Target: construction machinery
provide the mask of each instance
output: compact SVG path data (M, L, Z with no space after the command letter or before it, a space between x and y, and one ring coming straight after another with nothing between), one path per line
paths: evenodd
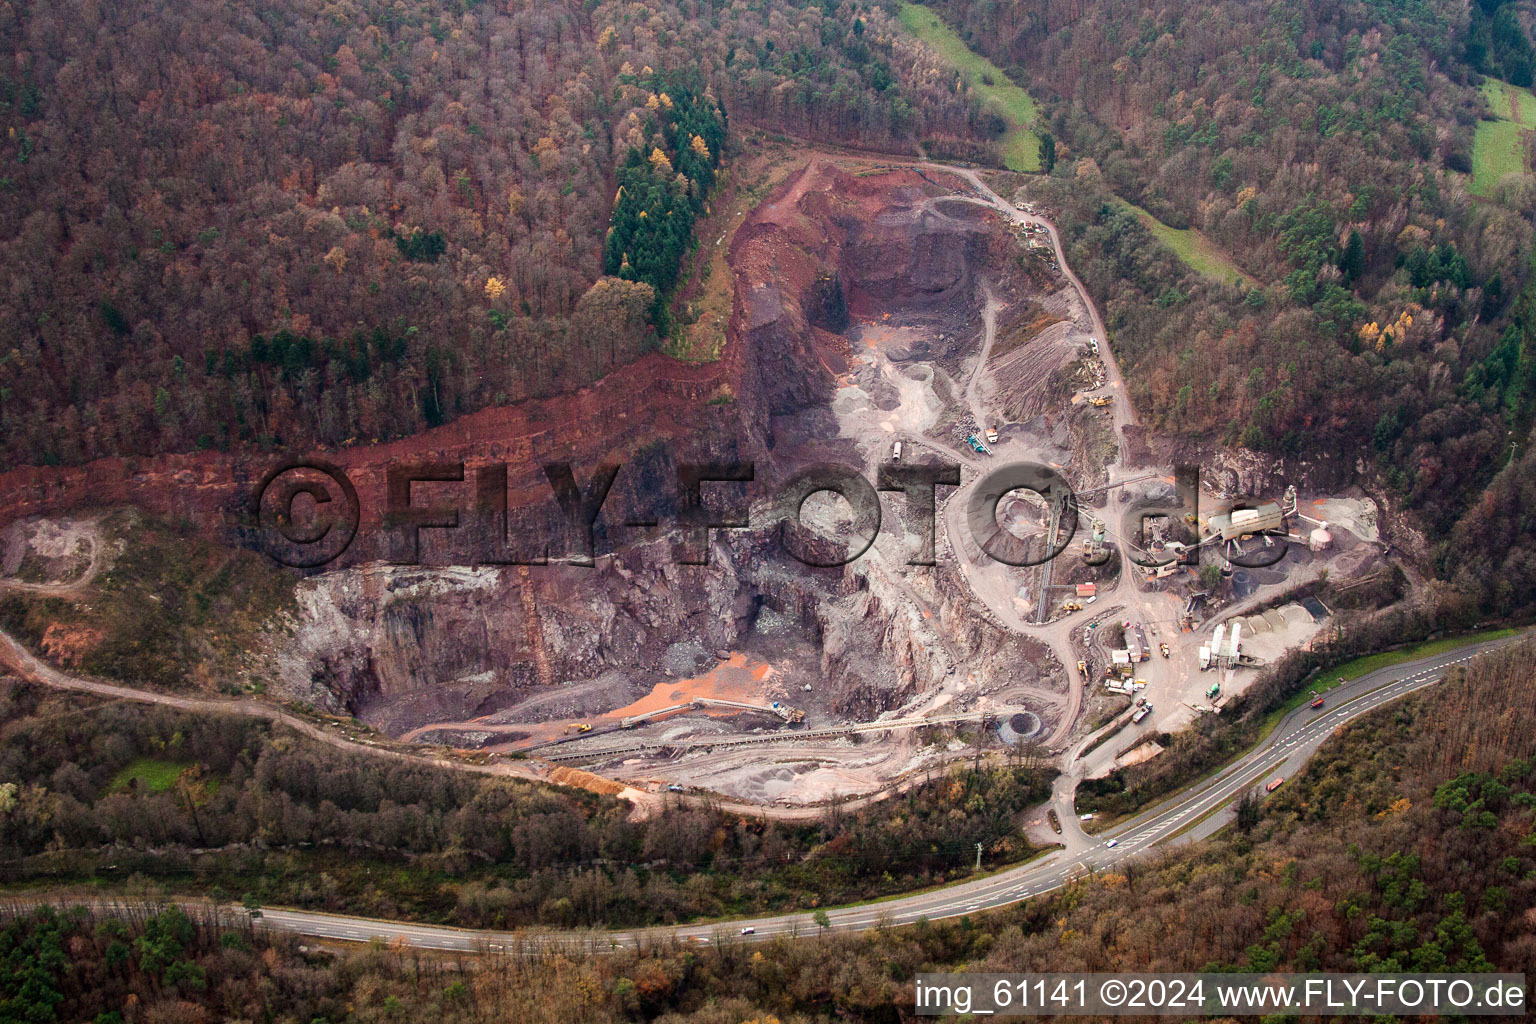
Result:
M998 431L992 428L985 428L984 433L987 444L996 444L999 439L999 435Z
M1154 709L1153 705L1149 703L1143 703L1132 716L1131 720L1132 724L1138 724L1151 714Z
M1205 692L1206 699L1214 701L1220 696L1221 689L1219 683L1213 683Z
M991 455L990 449L974 434L968 434L965 439L967 444L977 453Z
M1110 396L1101 395L1089 397L1089 403L1096 408L1103 408L1112 404L1113 399Z
M1073 612L1080 611L1084 608L1083 604L1074 600L1070 600L1063 603L1062 607L1065 612Z

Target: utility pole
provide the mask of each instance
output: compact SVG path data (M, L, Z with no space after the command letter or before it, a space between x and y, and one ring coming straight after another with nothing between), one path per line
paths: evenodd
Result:
M975 871L980 872L982 849L983 844L980 842L975 843L976 855L976 864Z

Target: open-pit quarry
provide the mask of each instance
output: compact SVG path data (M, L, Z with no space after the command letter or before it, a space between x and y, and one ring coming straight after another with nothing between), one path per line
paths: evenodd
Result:
M737 449L756 461L755 484L722 488L751 506L751 528L714 531L708 565L679 564L666 526L646 537L619 525L648 491L666 489L668 451L650 454L662 464L618 485L597 529L610 551L593 566L441 568L363 564L310 577L298 587L299 623L276 655L284 691L354 715L392 735L419 742L574 765L652 790L678 786L762 804L801 806L887 789L970 752L977 731L996 744L998 722L1015 724L1014 743L1040 742L1065 734L1073 708L1066 668L1051 649L977 601L939 523L936 565L912 565L924 523L900 491L882 494L882 525L870 550L847 566L814 569L789 556L771 517L773 488L801 467L824 462L856 469L870 481L902 442L904 462L961 461L968 479L983 458L964 439L996 429L1003 444L1073 460L1072 397L1052 379L1073 363L1090 328L1078 292L967 181L945 172L904 169L857 173L813 160L765 200L736 231L728 252L737 287L729 343L745 349L743 378L733 393ZM848 506L820 495L805 503L801 520L825 543L840 543Z
M970 170L810 157L720 241L734 279L732 313L719 360L686 366L653 354L573 395L477 413L411 439L325 453L356 485L363 508L358 540L338 562L297 581L292 603L242 658L267 697L359 720L393 739L556 781L607 777L635 792L689 792L798 815L832 801L889 792L988 747L1060 751L1078 776L1154 755L1157 732L1211 711L1195 652L1214 622L1245 615L1255 650L1270 658L1316 633L1322 619L1279 596L1321 573L1368 574L1378 555L1373 505L1355 498L1303 503L1338 539L1316 551L1303 542L1280 565L1224 577L1217 595L1189 567L1152 574L1124 560L1142 552L1135 512L1173 498L1172 480L1131 437L1135 420L1102 323L1065 261L1053 228L1017 196L1004 201ZM47 525L61 509L125 504L203 524L228 544L255 545L243 511L261 467L225 453L8 473L8 589L25 593L28 574L96 572L99 547L79 546L82 519ZM513 564L484 545L465 558L450 531L423 529L414 565L389 561L382 504L391 465L460 460L466 483L425 483L414 502L468 504L467 482L487 467L505 467L507 522L525 533L551 537L548 564ZM959 466L960 486L940 485L931 517L908 491L879 492L880 527L868 538L844 501L821 492L803 503L797 526L780 528L774 495L808 466L842 466L875 483L879 468L941 462ZM584 482L604 463L620 467L593 530L598 558L578 565L542 465L565 461ZM719 518L746 522L701 538L679 528L678 466L753 463L751 482L708 484L702 504ZM1003 493L989 522L976 523L978 485L996 465L1028 462L1053 469L1076 494ZM1120 694L1112 655L1140 635L1168 652L1135 669ZM811 566L790 554L785 528L800 555L869 547L848 564ZM1278 488L1284 481L1259 471L1246 489L1229 473L1207 479L1240 494ZM1252 658L1219 671L1228 695L1250 678ZM1000 538L1037 564L1011 566L988 555ZM1131 721L1135 693L1154 708Z

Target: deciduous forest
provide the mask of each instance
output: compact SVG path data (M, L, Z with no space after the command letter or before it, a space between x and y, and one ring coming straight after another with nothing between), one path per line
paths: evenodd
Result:
M0 299L0 465L41 464L199 447L331 444L405 435L472 409L579 386L648 350L667 327L666 292L723 152L725 119L708 131L697 112L723 107L733 124L909 153L917 136L985 137L986 115L884 11L838 0L668 3L301 2L191 7L162 0L14 4L0 11L0 269L9 285ZM658 149L669 166L666 188L683 197L666 237L632 254L633 274L605 252L608 227L631 234L630 206L614 196L638 165L661 179ZM662 101L670 84L687 113ZM692 151L691 136L706 140L707 159Z
M978 841L991 865L1021 860L1036 851L1021 837L1013 818L1048 795L1051 773L1035 760L941 774L906 795L804 824L777 824L734 817L706 807L675 807L647 822L630 821L630 805L607 796L339 752L260 721L112 703L6 682L0 711L0 877L15 883L108 881L304 907L486 927L638 925L853 901L937 883L969 872Z

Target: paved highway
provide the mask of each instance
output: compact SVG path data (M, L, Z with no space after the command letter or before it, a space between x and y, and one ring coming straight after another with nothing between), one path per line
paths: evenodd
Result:
M1291 777L1338 727L1392 700L1439 681L1448 669L1519 638L1505 638L1378 670L1328 692L1325 709L1300 708L1287 715L1263 742L1228 768L1092 840L1091 848L1072 854L1061 851L987 877L897 899L827 911L833 930L845 931L939 919L1004 906L1060 888L1074 878L1144 854L1154 846L1192 841L1212 834L1231 819L1234 798L1277 777ZM673 938L701 944L741 936L748 927L750 939L815 934L819 929L807 912L704 925L606 932L497 933L275 909L263 912L265 925L309 936L356 941L381 940L432 949L474 951L519 950L534 945L609 950Z

